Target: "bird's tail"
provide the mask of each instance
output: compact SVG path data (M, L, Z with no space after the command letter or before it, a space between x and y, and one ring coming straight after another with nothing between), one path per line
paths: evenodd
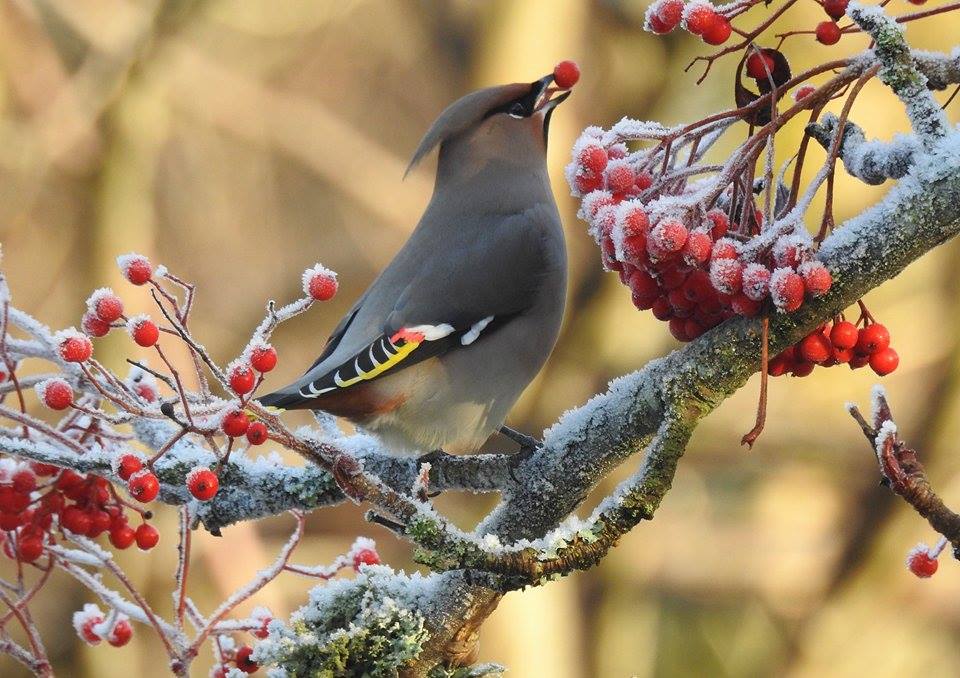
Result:
M272 407L280 410L287 409L291 406L303 401L303 397L296 391L291 392L283 391L276 391L256 398L257 402L266 407Z

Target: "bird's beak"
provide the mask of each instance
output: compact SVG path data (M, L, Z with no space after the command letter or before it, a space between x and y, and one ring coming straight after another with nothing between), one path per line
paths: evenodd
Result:
M546 117L558 105L567 99L572 92L568 90L561 90L555 87L551 87L555 78L552 73L545 76L534 83L534 86L539 88L535 110L541 113ZM553 95L563 92L557 96Z

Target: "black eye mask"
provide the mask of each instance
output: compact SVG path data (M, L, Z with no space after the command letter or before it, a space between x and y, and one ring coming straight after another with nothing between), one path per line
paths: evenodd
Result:
M541 83L542 82L538 81L531 84L529 93L490 110L484 115L484 119L500 113L505 113L517 118L529 117L534 113L536 102L542 90Z

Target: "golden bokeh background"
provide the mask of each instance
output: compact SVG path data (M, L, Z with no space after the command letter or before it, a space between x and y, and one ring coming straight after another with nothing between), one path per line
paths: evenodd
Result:
M617 377L676 347L664 324L636 311L614 275L605 275L561 176L572 141L587 124L609 125L624 115L674 124L731 106L735 56L719 62L701 87L682 67L706 47L683 32L660 38L641 31L646 0L380 1L352 0L0 0L0 236L15 303L54 327L77 324L90 290L112 284L132 309L150 310L144 291L124 285L113 262L117 254L138 250L199 286L194 331L223 363L240 350L269 298L287 300L298 294L299 272L318 260L341 273L341 292L334 300L283 327L275 338L281 361L268 386L284 383L311 361L337 320L403 242L430 197L431 164L400 180L407 160L430 121L447 103L478 86L538 78L564 57L578 60L584 74L571 99L553 118L549 162L571 252L570 304L564 331L551 362L512 413L512 425L536 433ZM533 590L508 595L483 630L481 658L504 663L516 678L572 678L646 676L952 676L960 658L960 567L945 557L936 578L918 581L903 568L904 553L919 540L933 540L931 530L882 487L868 447L843 408L845 401L867 402L874 375L839 367L772 383L768 429L751 453L737 443L752 423L758 383L755 379L701 424L658 516L626 537L600 567ZM867 297L872 311L890 328L902 367L884 380L906 439L918 447L946 501L960 504L958 310L956 274L960 250L951 242ZM126 648L86 647L75 638L69 616L92 597L59 572L33 608L59 675L103 678L166 675L162 650L144 626ZM205 611L267 563L287 536L291 520L282 517L197 536L191 593ZM374 537L389 564L411 569L410 547L364 521L356 506L314 511L297 563L328 563L360 533ZM166 508L157 517L165 537L152 553L124 552L118 558L162 614L170 611L176 511ZM872 136L888 138L907 124L897 101L876 82L867 87L850 114ZM784 49L795 70L866 47L859 35L825 49L808 35L791 38ZM907 36L917 48L950 49L960 21L947 15L910 25ZM279 616L296 609L314 582L288 575L258 597ZM837 217L851 217L884 193L841 176L837 185ZM440 498L438 505L465 526L478 518L494 498L453 495ZM825 17L814 1L791 8L777 28L811 28ZM119 371L133 344L113 335L97 344L98 355ZM778 142L781 161L793 155L801 132L794 124ZM0 676L20 676L22 667L0 656ZM204 651L192 675L205 676L211 655ZM758 8L740 25L753 26L768 10ZM903 14L913 6L893 0L888 9ZM809 172L824 155L814 147ZM725 150L745 134L738 127Z

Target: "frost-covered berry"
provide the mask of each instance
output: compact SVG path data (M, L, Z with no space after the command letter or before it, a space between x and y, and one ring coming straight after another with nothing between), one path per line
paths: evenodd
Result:
M256 346L251 350L250 357L251 366L257 371L261 373L265 373L274 369L277 364L277 352L271 345L266 344Z
M378 554L373 548L361 548L354 552L352 562L354 571L359 571L361 565L378 565L381 561Z
M136 530L135 538L139 549L146 551L155 547L159 541L160 537L158 530L152 526L146 523L142 523Z
M800 265L797 272L802 276L806 293L813 297L821 296L829 290L832 284L832 276L823 264L818 261L807 261Z
M570 60L564 60L557 64L553 71L554 81L557 87L561 89L570 89L578 82L580 75L580 70L577 64Z
M637 191L640 192L644 191L651 187L653 183L653 177L649 171L644 170L637 173L636 176L635 186Z
M928 578L935 574L938 568L938 560L930 555L929 549L926 544L920 543L908 553L906 561L907 567L914 575L920 578Z
M821 364L827 361L831 358L833 352L833 348L828 338L820 331L816 331L803 338L799 344L799 352L803 359L813 363Z
M591 144L582 148L577 157L577 163L584 169L596 176L600 176L604 170L608 162L608 155L606 150L598 145Z
M833 21L825 21L820 23L816 26L815 33L817 41L825 45L832 45L837 43L840 39L841 35L841 31L837 23Z
M708 44L716 46L725 43L729 38L732 32L732 27L728 19L718 14L716 20L705 29L701 35L702 40Z
M811 85L805 85L796 89L793 94L794 101L798 102L814 93L817 89Z
M105 323L111 323L117 321L123 314L124 307L120 298L109 288L101 288L92 293L87 302L88 310Z
M123 615L114 625L108 634L106 639L111 646L117 647L121 647L127 644L131 639L133 635L133 628L128 618Z
M233 410L225 415L221 423L221 427L224 433L230 437L237 437L242 436L247 432L250 422L246 414L240 410Z
M845 15L849 0L824 0L823 5L824 10L834 21L838 21Z
M775 306L781 311L790 313L797 310L802 304L805 290L802 277L791 268L777 268L770 277L770 294Z
M888 346L871 354L869 360L869 365L878 376L884 376L895 371L899 364L899 357L897 353L893 348Z
M757 263L750 263L743 269L742 278L742 290L744 295L753 300L759 302L766 298L769 290L769 284L771 273L769 269L762 265Z
M13 491L22 494L29 494L36 488L36 476L30 468L25 468L15 472L11 478Z
M636 176L633 169L627 160L623 159L617 159L609 162L605 171L605 176L607 188L615 194L621 194L630 191L635 185Z
M873 323L860 330L856 347L860 353L871 354L884 349L888 347L890 343L890 336L889 332L885 326L879 323Z
M710 268L710 282L719 293L731 295L736 294L741 290L743 267L738 259L721 258L712 260Z
M337 277L335 272L326 268L317 263L315 266L304 271L302 278L303 289L305 294L318 301L326 301L332 298L336 294L338 287Z
M711 260L726 259L736 259L738 255L739 249L738 245L734 240L727 238L721 238L714 243L713 249L711 255Z
M268 431L266 425L262 422L256 421L250 423L246 432L247 441L252 445L259 445L264 443L268 437Z
M683 15L684 5L683 0L661 0L657 5L656 13L661 22L671 30L680 24Z
M701 35L715 24L720 18L712 5L706 2L691 2L686 7L685 11L684 24L687 30L692 34L697 35Z
M698 230L690 232L683 250L684 259L688 265L694 266L706 263L710 259L713 243L709 235L705 232Z
M253 390L255 384L256 378L253 370L245 364L236 361L228 370L228 377L231 388L239 395L243 395Z
M680 252L686 243L688 236L688 230L680 221L673 219L666 219L659 222L650 232L648 242L652 242L658 250L668 253L673 253Z
M203 467L196 467L188 473L186 480L188 489L194 498L202 501L206 501L214 497L219 489L219 482L218 477L214 472L207 468Z
M719 240L726 234L729 228L729 219L724 211L717 209L713 209L705 215L711 225L711 235L714 240Z
M93 347L90 338L72 328L58 333L55 338L58 343L58 351L60 356L64 361L69 362L79 363L87 361L92 355Z
M53 378L42 381L34 387L40 400L49 408L55 410L61 410L65 409L71 405L73 401L73 392L71 387L65 380L58 378Z
M250 658L254 650L250 646L244 645L236 650L235 660L236 666L239 670L249 674L256 673L259 669L259 665Z
M91 337L102 337L109 333L111 327L110 323L104 321L99 318L93 313L88 312L82 317L81 324L82 330Z
M132 254L122 255L117 258L117 262L125 278L134 285L143 285L152 279L153 273L153 269L148 259L142 255L131 253Z
M146 315L137 315L129 319L126 325L128 332L135 343L142 347L150 347L155 345L159 339L159 329L155 323Z
M764 51L753 51L748 57L746 61L746 71L749 76L757 80L765 80L770 77L775 67L774 58Z
M834 324L831 330L830 335L831 342L836 348L843 349L851 349L855 347L858 341L859 333L856 327L853 323L846 321L839 321Z
M134 498L143 503L147 503L153 501L159 493L159 482L156 476L148 469L142 469L130 476L128 483L128 491Z
M94 629L97 625L102 624L104 620L103 614L99 607L93 604L87 603L81 610L74 612L72 619L73 626L79 638L89 645L96 645L100 643L102 639Z

